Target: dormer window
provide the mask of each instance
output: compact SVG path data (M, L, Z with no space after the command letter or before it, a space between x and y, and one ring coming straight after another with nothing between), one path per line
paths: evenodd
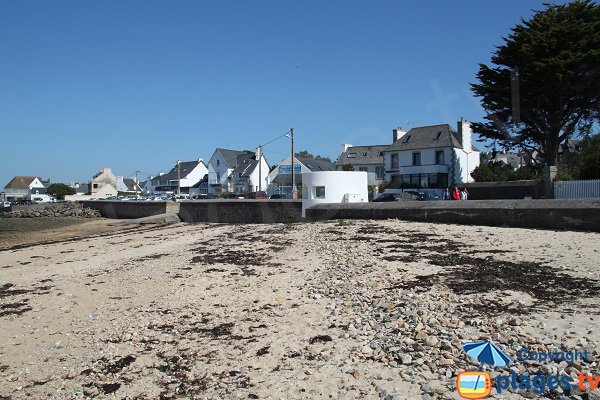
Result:
M363 155L364 156L366 157L368 153L366 152L364 152Z
M412 136L413 135L407 135L403 141L405 143L407 143L411 140Z
M439 140L442 134L442 131L439 131L439 133L438 131L434 140Z
M378 154L379 157L382 157L383 155L383 151L380 151Z
M347 156L347 158L356 158L356 153L349 153Z

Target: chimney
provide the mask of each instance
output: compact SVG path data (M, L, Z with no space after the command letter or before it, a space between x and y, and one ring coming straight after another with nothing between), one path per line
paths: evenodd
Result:
M472 150L472 132L471 127L469 122L461 117L461 119L458 123L458 134L463 150L469 154Z
M403 128L399 127L398 127L394 129L393 130L393 139L392 144L399 140L399 139L407 133Z
M103 172L106 173L112 173L112 169L109 167L103 167Z
M342 153L346 152L348 149L348 148L352 147L352 144L342 144L341 147Z
M198 163L203 162L203 158L201 157L198 158Z
M165 175L165 173L161 171L159 172L159 176L161 176Z

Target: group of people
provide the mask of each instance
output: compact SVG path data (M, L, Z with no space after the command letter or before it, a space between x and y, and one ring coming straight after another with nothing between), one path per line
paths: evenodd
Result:
M444 200L468 200L468 192L466 188L465 187L461 188L455 186L451 194L449 188L446 188L445 192L444 193Z

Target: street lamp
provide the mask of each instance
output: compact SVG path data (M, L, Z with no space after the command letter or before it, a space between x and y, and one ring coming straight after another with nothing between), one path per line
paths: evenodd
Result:
M181 177L181 170L180 165L182 161L181 160L177 160L178 178L178 189L177 193L178 195L181 194L181 185L180 181Z

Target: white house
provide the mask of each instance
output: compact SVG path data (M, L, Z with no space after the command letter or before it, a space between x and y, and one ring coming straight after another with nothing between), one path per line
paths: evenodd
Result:
M342 144L341 153L336 162L337 170L343 170L346 165L352 165L354 171L362 171L368 173L368 183L371 185L377 185L383 182L384 178L384 160L383 151L390 146L387 145L353 146L350 144Z
M456 131L447 124L427 126L413 128L407 132L399 128L394 130L393 137L394 143L384 150L385 181L390 182L390 188L412 187L427 188L445 188L454 184L469 183L472 179L469 174L480 164L480 151L472 145L472 131L469 123L462 119L458 123L458 127Z
M283 194L291 196L292 190L292 176L291 155L289 155L277 166L269 173L268 178L269 183L267 190L269 194ZM310 158L300 157L294 157L294 170L297 189L302 186L302 174L310 172L335 171L337 167L327 160L318 160Z
M310 172L302 174L303 183L302 186L302 216L305 217L305 210L313 205L321 203L341 203L368 202L368 192L367 171L362 171L358 172L354 171L322 171L320 172Z
M211 157L208 163L208 193L233 192L234 190L232 173L237 166L247 160L255 156L254 152L246 150L242 151L217 148Z
M165 174L161 173L153 178L149 178L144 189L147 193L166 193L171 194L176 193L179 188L182 193L189 193L190 188L202 180L204 176L208 173L208 169L202 158L192 161L185 161L177 163L169 172Z
M121 176L117 176L117 188L118 192L133 192L138 193L143 191L142 187L138 183L134 177L128 178Z
M252 158L248 158L241 160L231 174L231 181L234 193L252 192L261 190L262 191L266 190L269 182L268 176L270 167L263 154L258 149L257 152Z
M90 193L91 197L98 198L104 198L110 196L116 196L118 191L117 190L117 180L116 176L112 173L112 169L108 167L104 167L101 171L94 175L90 183Z
M33 176L16 176L4 187L5 191L5 197L6 201L16 201L25 199L28 194L35 193L36 188L43 190L45 189L45 185L42 182L41 178Z

